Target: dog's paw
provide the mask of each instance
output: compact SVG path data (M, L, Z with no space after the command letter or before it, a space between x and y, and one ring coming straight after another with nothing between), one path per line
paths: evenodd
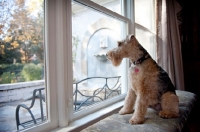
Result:
M131 118L129 121L130 124L140 124L144 123L144 119L135 118Z
M159 114L160 117L165 118L174 118L179 117L179 114L172 112L170 112L166 111L168 112L164 111L160 111Z
M124 108L122 108L119 112L120 115L129 114L133 113L133 110L128 110Z

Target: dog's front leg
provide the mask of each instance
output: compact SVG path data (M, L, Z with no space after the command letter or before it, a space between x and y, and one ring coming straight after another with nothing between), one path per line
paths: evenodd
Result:
M144 122L145 116L148 106L148 100L146 96L141 94L140 94L138 95L137 96L135 107L135 109L134 113L132 117L129 121L129 123L134 124L142 124Z
M134 91L130 88L129 89L129 90L125 99L124 105L120 111L119 110L119 114L123 115L124 114L129 114L133 112L133 107L135 103L136 97L136 95Z

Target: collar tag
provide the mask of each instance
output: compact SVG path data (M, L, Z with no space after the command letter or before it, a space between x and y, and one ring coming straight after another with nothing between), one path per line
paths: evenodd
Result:
M137 73L139 72L139 68L135 68L134 70L136 74Z

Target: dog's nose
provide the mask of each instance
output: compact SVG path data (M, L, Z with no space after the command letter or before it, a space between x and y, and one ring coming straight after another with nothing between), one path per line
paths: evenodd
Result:
M106 52L106 56L109 56L107 54Z

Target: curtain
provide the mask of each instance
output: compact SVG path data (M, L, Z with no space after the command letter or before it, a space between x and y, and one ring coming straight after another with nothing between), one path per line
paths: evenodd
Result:
M184 90L184 81L183 66L182 62L181 43L180 38L178 25L177 14L181 9L181 8L177 1L173 0L157 0L157 4L156 8L157 12L156 16L157 16L156 20L156 24L157 30L156 28L157 40L157 61L160 66L168 73L172 81L172 82L178 90Z

